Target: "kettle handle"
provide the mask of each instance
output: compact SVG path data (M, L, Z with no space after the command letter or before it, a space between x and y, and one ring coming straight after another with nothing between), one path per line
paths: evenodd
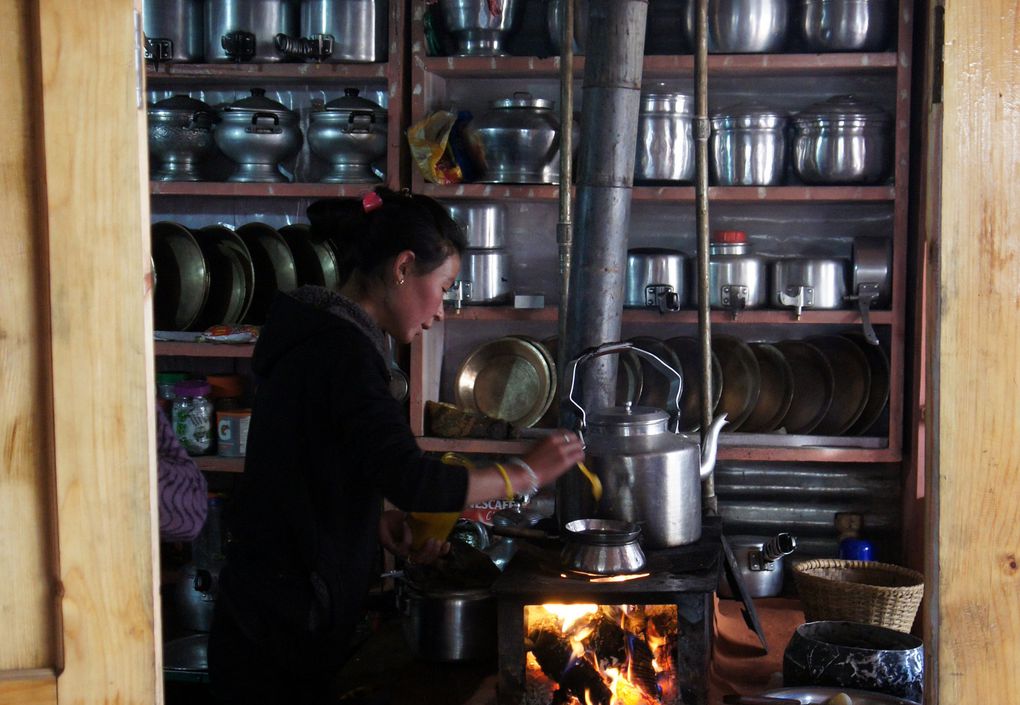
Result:
M663 374L671 378L666 410L670 416L670 430L675 433L679 433L680 411L680 400L683 384L682 374L654 354L635 346L629 342L610 342L584 351L576 358L569 363L569 370L570 386L567 400L580 412L580 428L582 432L587 428L586 417L586 411L574 398L574 392L576 384L577 369L580 364L600 356L630 351L646 358Z

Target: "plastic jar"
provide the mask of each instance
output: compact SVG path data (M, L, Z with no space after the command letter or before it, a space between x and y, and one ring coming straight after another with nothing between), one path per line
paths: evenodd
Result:
M175 397L172 409L172 421L175 435L190 455L202 455L213 451L214 407L209 397L211 389L209 384L203 380L184 380L176 384L174 388Z
M183 372L161 372L156 374L155 378L156 382L157 400L158 404L169 417L171 413L173 401L175 397L174 386L179 382L187 379L187 373Z

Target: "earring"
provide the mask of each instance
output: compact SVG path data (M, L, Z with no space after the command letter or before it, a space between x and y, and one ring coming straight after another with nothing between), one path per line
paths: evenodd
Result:
M405 281L405 280L406 279L402 278L398 281L398 285L403 285Z

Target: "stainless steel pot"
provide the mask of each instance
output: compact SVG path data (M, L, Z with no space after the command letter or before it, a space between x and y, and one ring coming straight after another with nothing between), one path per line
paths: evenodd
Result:
M423 590L405 582L401 587L400 602L404 616L403 625L405 637L414 655L423 660L439 662L452 662L488 659L496 652L496 601L487 588Z
M796 538L787 533L781 533L771 539L751 536L733 536L727 538L741 575L744 588L749 597L755 598L776 596L782 593L784 578L784 556L791 554L797 546ZM721 597L735 597L724 574L720 578L718 592Z
M492 110L471 122L468 126L478 138L485 161L481 183L539 183L558 184L559 177L560 124L551 101L535 98L528 92L517 92L511 98L494 101Z
M444 205L453 219L463 229L467 242L467 247L477 249L489 249L502 248L505 244L505 205L498 202L479 202L459 201L457 202L445 202Z
M628 250L625 288L624 307L644 307L675 311L687 306L687 294L686 257L678 251L660 248L636 248Z
M525 3L520 0L438 0L446 27L456 41L458 47L457 54L464 56L505 56L504 41L518 27L522 5Z
M199 169L200 164L214 154L216 149L213 134L213 124L216 118L213 108L206 103L182 94L178 94L150 105L147 111L148 142L150 156L153 163L152 179L159 181L201 181L203 177Z
M691 95L675 92L649 92L641 96L635 166L635 181L691 182L695 173L695 146L693 134L693 117L694 101Z
M859 237L854 239L852 259L852 289L846 300L857 303L862 319L863 334L869 344L878 345L879 341L870 320L870 311L874 308L884 308L889 306L891 295L891 241L885 238L871 237Z
M807 49L820 52L847 51L877 51L885 48L888 38L888 31L892 21L891 11L896 5L885 0L800 0L798 16L794 30Z
M648 546L655 548L678 546L697 541L701 535L701 483L714 469L719 431L726 422L726 414L718 415L708 430L703 451L697 439L678 433L682 377L658 357L627 343L605 344L572 360L564 378L570 380L569 401L579 412L579 433L585 442L588 467L598 475L603 487L603 496L596 507L579 504L578 511L588 512L587 516L560 516L563 523L578 518L604 518L639 524ZM596 357L622 352L634 353L648 360L669 379L670 389L666 411L649 407L633 407L629 404L602 409L590 415L574 398L578 366Z
M799 319L803 309L836 309L843 308L847 289L846 280L846 261L841 258L819 258L795 257L774 260L772 264L772 304L778 308L794 308Z
M597 575L618 575L638 572L645 566L645 556L639 542L641 529L634 524L621 521L598 519L579 519L566 523L563 534L564 547L561 552L561 565L570 570Z
M374 183L380 180L372 168L373 163L385 157L387 149L388 125L387 111L377 104L360 96L357 88L345 88L344 96L328 102L320 109L313 110L310 114L308 133L309 148L318 157L330 163L331 169L320 181L328 183Z
M712 130L710 141L710 151L712 174L716 184L723 186L776 185L782 182L786 157L786 118L782 113L757 102L747 102L722 110L711 118Z
M709 267L709 282L710 304L712 308L730 310L735 318L740 310L760 308L766 304L768 296L767 279L767 261L764 257L752 254L746 233L742 231L716 231L710 244Z
M300 127L298 115L280 103L266 97L263 88L252 88L250 97L238 100L222 109L218 114L220 121L214 133L215 143L223 153L237 164L237 168L228 180L234 182L286 182L286 177L279 171L278 164L298 154L304 141Z
M285 34L276 34L275 41L276 49L289 58L308 59L331 63L364 63L383 62L387 60L388 0L301 0L299 13L300 19L300 36L292 37Z
M893 140L890 115L879 107L848 95L840 95L810 106L793 118L793 165L796 175L805 182L811 184L865 184L878 183L886 177L891 165Z
M708 52L713 53L766 53L780 51L785 44L789 19L789 0L708 0ZM688 0L685 23L688 45L694 46L694 28L695 0Z
M460 274L451 290L460 302L467 304L485 304L504 303L509 297L511 292L510 277L510 255L503 249L469 249L462 254Z
M205 60L212 63L222 62L251 61L259 63L281 62L287 58L276 48L275 39L277 33L295 37L298 33L299 9L296 0L206 0L205 11Z
M169 61L186 63L203 61L205 48L204 43L204 31L203 0L143 0L143 30L145 37L145 51L147 59L162 62Z

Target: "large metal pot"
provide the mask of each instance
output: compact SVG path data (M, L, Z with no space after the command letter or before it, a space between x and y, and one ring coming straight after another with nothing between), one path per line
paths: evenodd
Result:
M467 242L467 248L488 249L502 248L505 243L505 205L498 202L480 202L459 201L443 203L453 220L463 229Z
M692 95L676 92L648 92L641 96L635 166L635 181L644 182L652 181L689 182L695 178L695 144L693 134L693 119L694 101Z
M405 638L415 656L428 661L445 662L481 660L493 657L496 650L496 603L488 588L423 590L406 582L401 589L400 601L405 618L403 622Z
M886 47L891 19L891 9L896 5L885 0L800 0L795 32L808 50L821 52L844 51L877 51Z
M634 248L627 251L624 306L657 308L661 311L671 310L675 311L687 306L687 295L686 258L680 251L660 248Z
M335 63L341 62L362 63L384 62L387 58L388 0L300 0L300 36L292 37L285 34L276 34L275 47L287 57Z
M481 249L469 248L464 251L461 258L461 270L451 292L455 290L460 302L467 304L491 304L505 302L511 294L509 253L502 249Z
M298 33L299 9L296 0L206 0L205 13L205 59L211 63L222 62L249 61L264 63L285 61L287 57L276 48L275 39L277 33L295 37Z
M710 141L710 151L712 175L716 184L723 186L778 185L783 179L786 155L786 118L782 113L757 102L747 102L722 110L711 118L712 130Z
M143 0L143 30L145 37L145 50L147 59L158 61L191 62L200 62L204 60L203 0Z
M891 163L893 141L890 116L879 107L848 95L840 95L810 106L793 118L793 165L796 175L807 184L869 184L881 182L888 173Z
M510 98L493 101L491 111L472 121L469 128L477 135L484 157L483 177L477 180L487 183L538 183L557 184L559 180L560 123L554 110L552 101L535 98L528 92L517 92Z
M682 382L681 374L657 357L628 343L611 343L585 353L570 363L565 378L572 382L567 398L579 412L579 433L585 442L588 467L598 475L603 487L603 495L588 517L561 517L565 522L575 518L608 518L640 525L648 546L655 548L679 546L697 541L701 535L701 481L709 476L714 469L719 431L726 422L725 414L718 416L707 431L704 451L697 439L679 433L679 404ZM589 415L574 397L578 366L596 357L623 352L637 354L648 360L670 380L667 410L627 405L602 409Z
M708 52L713 53L766 53L780 51L785 44L788 26L789 0L708 0ZM694 20L696 0L688 0L685 25L689 45L694 46Z
M457 54L464 56L506 56L503 44L508 35L515 31L519 23L521 9L524 4L523 0L438 0L446 27L457 42Z
M263 88L253 88L249 97L237 101L223 108L219 113L220 121L214 133L215 143L223 153L237 164L237 168L228 180L234 182L283 182L288 181L278 168L280 163L296 155L301 148L303 141L298 115L280 103L266 97Z
M208 104L180 93L150 105L147 111L149 152L153 163L152 179L160 181L202 181L202 175L199 170L200 163L215 153L215 144L213 136L214 110Z
M799 319L803 309L822 309L829 310L843 308L847 289L846 280L846 261L841 258L826 258L792 257L774 260L772 264L772 304L778 308L794 308Z
M764 257L752 254L746 233L742 231L716 231L713 235L709 250L709 282L710 304L711 308L729 310L735 317L740 310L760 308L765 305L768 297L767 278L767 261Z
M328 183L373 183L380 180L371 167L373 163L385 157L387 148L387 111L377 104L360 96L357 88L345 88L344 96L328 102L322 108L311 111L308 132L308 144L314 154L330 163L331 169L320 181Z

